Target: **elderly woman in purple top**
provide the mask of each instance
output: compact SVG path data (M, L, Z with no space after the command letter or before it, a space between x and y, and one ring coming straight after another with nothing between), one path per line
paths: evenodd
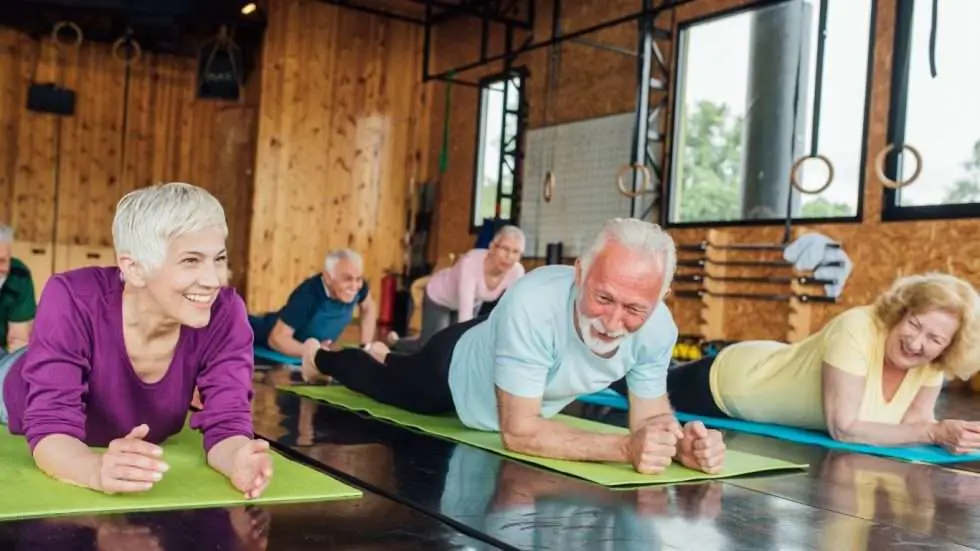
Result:
M226 221L222 205L205 190L184 183L170 183L130 192L118 203L112 229L118 267L83 268L52 276L42 293L29 346L0 360L0 381L3 387L0 421L8 424L11 433L24 435L39 469L56 479L106 493L145 492L168 473L166 459L159 444L184 428L195 387L199 389L204 409L191 415L190 426L202 432L208 465L225 475L248 499L261 495L273 475L267 442L253 438L251 410L253 357L251 332L243 300L227 284ZM89 447L107 447L104 454Z

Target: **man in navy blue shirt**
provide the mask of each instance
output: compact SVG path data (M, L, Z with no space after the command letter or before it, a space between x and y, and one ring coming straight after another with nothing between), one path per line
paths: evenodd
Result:
M324 343L336 342L353 317L355 307L359 307L361 331L360 338L362 345L368 345L374 340L378 316L378 307L370 295L368 286L363 277L363 261L359 254L350 250L344 249L331 252L327 255L322 273L316 274L305 280L292 292L286 303L279 311L250 317L256 345L270 348L288 356L301 357L303 352L303 342L312 338Z

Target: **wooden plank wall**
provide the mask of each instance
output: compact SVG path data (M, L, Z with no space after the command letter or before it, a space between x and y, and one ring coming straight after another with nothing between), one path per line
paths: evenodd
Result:
M329 249L350 246L364 254L366 277L376 290L384 271L402 269L409 183L425 179L422 164L428 155L428 88L421 85L423 34L419 27L310 0L279 0L270 3L269 23L265 37L249 263L248 307L252 312L279 308L299 281L322 269L324 256Z
M116 202L128 191L162 181L188 181L209 189L223 203L230 228L229 251L234 284L241 292L245 285L251 187L250 177L257 117L254 99L238 103L195 99L196 59L146 54L131 69L127 96L125 66L111 57L108 45L85 43L78 49L59 49L46 39L41 45L16 30L0 29L0 220L15 226L18 240L53 246L54 269L73 267L96 253L98 263L113 263L111 225ZM38 82L54 80L76 92L76 114L70 118L27 111L26 93L35 68ZM67 259L80 259L68 266ZM128 103L128 118L122 112Z
M838 304L812 304L809 315L810 329L817 330L830 318L848 308L870 302L899 275L935 270L951 272L980 285L980 224L970 219L881 223L882 189L873 172L874 155L885 145L894 32L895 0L879 0L876 24L864 195L862 224L799 225L796 232L819 232L841 242L856 266ZM581 45L563 45L562 79L554 106L556 121L566 121L624 112L634 108L635 72L632 61L616 54L586 51ZM437 256L463 252L471 246L474 238L465 231L470 209L475 145L477 93L454 87L450 125L453 136L450 167L441 184L438 218ZM735 340L758 338L786 339L789 332L789 306L785 303L726 299L722 309L722 337ZM633 2L604 2L600 0L583 0L563 19L565 29L582 28L636 8ZM540 52L517 59L531 70L529 93L531 126L542 125L544 105L545 54ZM758 227L754 228L715 228L718 237L732 243L780 242L782 227ZM754 3L747 0L698 0L677 10L676 23ZM698 300L677 300L669 301L682 333L697 333L704 308ZM601 41L635 48L635 24L608 29ZM439 56L446 55L445 42L473 43L478 35L472 29L441 32L438 36ZM678 243L696 243L706 239L711 228L670 230ZM444 88L439 84L433 108L433 129L441 128L441 100ZM745 284L727 291L767 292L767 288ZM546 2L539 2L539 23L550 20ZM433 132L433 157L437 154L440 134ZM536 31L538 37L550 36L547 26ZM908 245L913 243L920 252L910 255ZM600 41L600 34L585 38ZM475 60L472 49L466 55ZM487 74L500 70L492 67ZM463 51L458 44L453 51Z

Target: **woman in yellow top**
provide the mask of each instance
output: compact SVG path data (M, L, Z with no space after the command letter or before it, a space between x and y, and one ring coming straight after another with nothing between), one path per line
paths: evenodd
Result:
M946 377L968 378L980 369L980 297L970 284L948 274L928 274L900 278L871 305L853 308L832 319L821 330L795 345L769 341L746 341L726 347L718 355L671 369L668 373L668 394L677 411L716 417L726 417L826 431L836 440L887 446L938 444L957 454L980 449L980 422L934 419L934 408Z

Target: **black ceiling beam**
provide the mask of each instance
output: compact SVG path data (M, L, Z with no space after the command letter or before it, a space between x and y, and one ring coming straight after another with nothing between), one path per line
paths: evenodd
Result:
M509 51L481 59L433 74L426 69L424 76L424 81L435 80L442 80L446 77L454 76L459 73L497 62L511 60L524 53L568 41L577 39L600 30L625 24L647 16L654 18L660 13L671 10L683 5L691 3L698 0L668 0L664 3L651 9L642 9L637 12L596 24L573 32L565 33L560 37L552 36L546 39L538 41L532 41ZM654 38L666 31L654 28ZM430 60L426 59L425 63L427 68Z
M394 12L390 12L382 9L359 4L354 0L319 0L322 2L340 7L387 18L412 24L425 27L426 23L423 19L418 19L410 16Z
M412 0L413 2L443 10L438 17L433 18L432 23L436 24L443 21L452 16L464 15L482 19L487 19L492 22L504 25L508 27L516 27L528 30L533 30L533 18L529 15L528 19L516 19L507 17L499 13L498 9L496 14L484 5L466 2L456 3L445 0Z

